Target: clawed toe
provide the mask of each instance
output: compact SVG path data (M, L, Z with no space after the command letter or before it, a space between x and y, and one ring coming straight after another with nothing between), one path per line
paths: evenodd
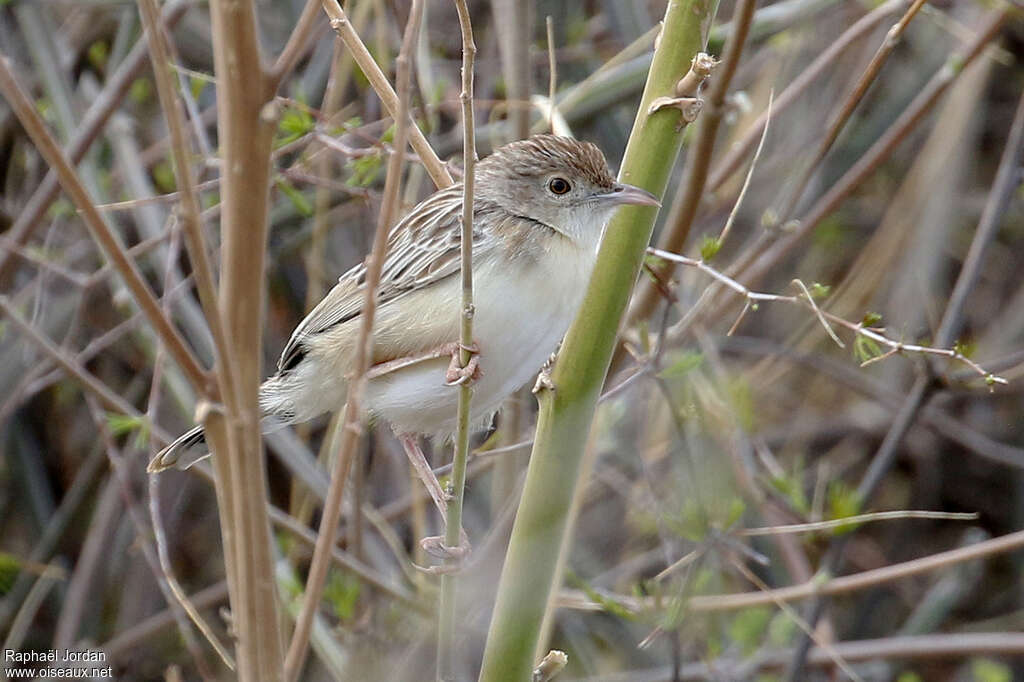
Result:
M461 385L479 379L482 374L479 359L479 348L475 342L468 346L456 343L452 345L451 360L445 374L445 384L449 386ZM469 351L470 355L469 361L463 367L461 360L461 350Z
M463 529L460 534L460 541L458 546L446 546L444 537L440 536L425 537L420 541L420 545L427 554L436 559L442 560L444 564L427 567L417 567L422 571L432 574L449 574L457 572L462 568L465 560L470 554L471 548L468 537Z

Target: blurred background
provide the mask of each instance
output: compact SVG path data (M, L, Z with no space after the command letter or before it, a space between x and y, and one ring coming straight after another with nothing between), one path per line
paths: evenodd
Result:
M998 546L978 544L1024 527L1024 233L1019 132L1010 136L1024 85L1021 8L1006 2L721 1L707 51L724 60L705 85L702 117L685 129L685 147L664 200L654 243L703 262L773 301L732 294L706 271L651 257L639 282L587 448L589 465L548 644L570 655L560 680L1024 680L1024 608L1019 537ZM196 397L114 275L5 101L0 103L0 590L0 630L5 650L102 649L118 680L233 678L177 606L167 576L173 575L221 641L230 637L219 522L208 467L147 477L145 463L165 441L191 426ZM76 166L96 205L118 232L185 338L206 363L213 348L183 250L168 138L135 3L117 0L0 2L0 49ZM265 367L269 373L292 330L342 272L362 260L372 240L392 130L377 97L319 13L295 69L281 86L271 203ZM479 152L550 127L599 144L615 167L629 138L665 3L606 0L575 2L470 2L476 37L476 118ZM417 541L442 527L392 436L373 430L351 475L342 531L304 679L423 680L433 676L436 581L412 566L427 563ZM475 678L535 422L535 400L526 389L474 441L464 523L475 550L460 582L459 655L464 676ZM281 591L287 602L300 593L326 483L325 419L268 437L268 463ZM204 229L215 253L218 243L217 92L206 3L172 0L161 5L199 176ZM412 74L414 116L441 157L460 163L459 30L453 3L428 1ZM390 78L410 3L403 0L350 0L351 23ZM305 2L257 2L265 53L277 55L291 34ZM826 600L813 592L828 576L860 574L931 555L936 566L903 578L878 573ZM955 514L785 529L777 526L835 520L866 512L909 510ZM410 163L402 192L406 210L435 189L421 166ZM124 401L122 412L99 407L83 380L98 382ZM551 16L557 70L555 113L551 117L547 17ZM764 589L811 585L791 603ZM451 461L450 446L437 442L431 457L438 468ZM937 555L970 546L984 548L972 555Z

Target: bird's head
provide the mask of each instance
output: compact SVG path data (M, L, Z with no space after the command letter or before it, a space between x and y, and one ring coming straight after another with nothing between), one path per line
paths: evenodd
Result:
M657 198L646 190L630 185L616 182L600 149L593 144L566 137L543 134L507 144L479 162L476 172L476 193L480 198L498 204L508 212L539 222L574 239L586 242L595 242L603 227L617 207L625 204L659 206Z

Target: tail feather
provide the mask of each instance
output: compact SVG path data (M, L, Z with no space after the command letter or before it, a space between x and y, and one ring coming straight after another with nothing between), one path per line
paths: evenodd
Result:
M175 468L183 470L187 469L199 461L209 456L209 452L205 445L205 433L202 426L197 426L182 435L158 453L150 462L147 467L147 472L154 473L171 468Z

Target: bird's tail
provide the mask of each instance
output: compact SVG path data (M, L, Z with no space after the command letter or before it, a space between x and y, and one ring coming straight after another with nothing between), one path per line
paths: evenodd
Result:
M187 469L197 462L210 455L206 444L203 426L197 426L182 435L158 453L148 464L147 471L153 474L170 468Z

